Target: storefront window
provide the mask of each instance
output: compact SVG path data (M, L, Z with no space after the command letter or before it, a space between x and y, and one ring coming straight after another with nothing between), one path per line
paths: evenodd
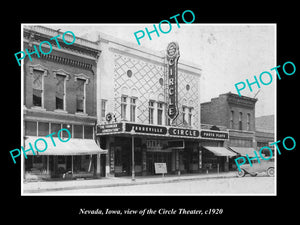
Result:
M70 124L63 124L63 126L62 126L64 129L68 129L71 135L72 138L72 125ZM62 137L65 138L69 138L69 134L65 131L62 131L64 132L60 132L62 133Z
M84 126L84 139L93 139L93 126Z
M37 136L37 122L25 121L25 135L28 136Z
M49 123L39 122L38 123L38 136L45 136L49 134Z
M73 134L74 138L81 138L82 140L83 136L83 126L81 125L76 125L72 126L74 127L74 133Z
M51 123L51 133L55 132L55 135L54 133L53 137L57 137L58 132L61 128L61 124Z

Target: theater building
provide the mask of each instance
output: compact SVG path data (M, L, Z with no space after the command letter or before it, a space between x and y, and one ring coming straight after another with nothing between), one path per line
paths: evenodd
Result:
M97 61L100 53L98 44L78 37L72 45L66 45L62 39L62 32L40 26L24 26L23 33L23 48L28 50L31 54L32 61L27 56L22 62L24 80L23 85L23 119L24 149L29 149L29 143L33 144L35 140L40 137L51 140L45 137L55 131L54 139L59 142L57 135L58 131L63 128L68 129L71 134L71 139L59 147L48 144L48 149L43 152L38 152L34 156L32 151L26 151L27 158L23 158L25 172L24 177L29 179L34 177L51 178L61 178L67 174L72 174L72 177L93 177L100 176L100 154L106 152L101 150L95 141L95 126L97 122L96 97L97 67ZM39 57L34 51L34 46L38 46L42 41L47 41L51 43L52 47L52 52L46 55L39 53ZM50 40L53 36L61 35L57 38L60 48L54 40ZM74 39L68 34L63 37L70 42ZM49 48L47 44L43 45L43 52L49 52ZM61 132L61 139L66 138L66 132Z
M180 56L180 50L177 43L172 42L159 52L126 42L104 34L100 34L100 47L101 53L97 67L97 123L96 136L101 148L107 150L108 154L102 156L101 162L105 162L105 175L110 176L143 175L155 174L155 163L166 163L167 173L194 173L205 172L209 169L222 169L226 163L226 158L234 153L223 147L225 142L228 138L228 132L217 127L209 126L205 128L201 127L200 114L200 84L201 68L197 65L183 60L184 56ZM203 147L208 147L210 152L223 158L212 166L212 160L207 159L203 152Z

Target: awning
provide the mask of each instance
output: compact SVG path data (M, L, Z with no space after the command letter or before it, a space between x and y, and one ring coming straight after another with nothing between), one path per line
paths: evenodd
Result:
M249 147L229 147L231 150L243 156L246 156L246 154L250 157L255 157L255 153L253 152L257 151L253 148Z
M228 156L233 157L231 156L236 156L237 154L231 151L224 147L218 147L206 146L202 146L206 149L210 151L216 155L217 156Z
M65 142L60 141L57 137L53 137L53 140L56 146L55 147L50 137L43 137L29 136L31 137L27 137L26 136L24 149L27 150L31 147L29 145L30 142L32 146L36 155L85 155L102 154L106 154L107 150L100 149L100 148L93 139L81 139L71 138L69 141ZM47 142L47 146L48 146L46 150L42 152L38 152L35 148L35 142L36 142L36 147L41 151L45 149L45 144L43 140L35 141L39 138L43 139ZM27 151L25 155L33 155L32 151Z

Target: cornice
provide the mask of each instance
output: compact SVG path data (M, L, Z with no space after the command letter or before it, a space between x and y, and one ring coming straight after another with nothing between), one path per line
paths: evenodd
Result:
M84 57L88 57L91 59L96 60L99 58L100 52L100 48L98 44L81 38L77 37L75 43L71 45L67 45L63 42L62 37L63 32L59 32L52 29L40 26L24 26L24 33L23 31L24 42L28 42L30 46L32 44L38 45L43 41L47 41L51 43L52 47L56 50L74 54L75 53L79 56ZM57 38L58 42L59 42L60 47L59 49L55 40L49 40L52 38L57 35L61 35L61 36ZM66 40L69 38L68 35L64 35Z

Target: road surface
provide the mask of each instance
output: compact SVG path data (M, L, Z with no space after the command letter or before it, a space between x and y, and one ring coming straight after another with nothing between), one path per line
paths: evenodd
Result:
M203 179L188 181L181 181L168 183L133 185L127 186L107 187L86 189L66 190L43 192L39 194L44 195L236 195L234 194L243 195L276 195L274 177L259 176L257 177L247 177L223 178Z

